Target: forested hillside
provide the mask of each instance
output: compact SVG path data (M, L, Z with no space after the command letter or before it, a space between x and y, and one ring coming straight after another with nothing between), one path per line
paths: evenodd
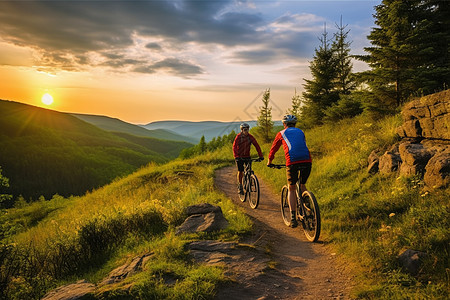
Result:
M24 196L27 201L30 197L34 199L42 195L47 198L57 194L65 196L82 194L88 190L102 186L118 176L123 176L150 162L161 163L177 157L181 150L192 145L185 142L165 141L151 138L139 137L128 134L116 134L102 130L69 114L61 113L14 102L1 100L0 105L0 162L3 175L9 179L10 187L3 192L11 195L15 198L20 195Z

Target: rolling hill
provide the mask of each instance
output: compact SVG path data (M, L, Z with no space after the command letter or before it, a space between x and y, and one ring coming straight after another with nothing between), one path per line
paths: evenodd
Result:
M148 137L166 140L182 141L195 144L198 143L198 139L178 134L172 131L168 130L163 127L151 130L149 130L140 126L128 123L118 119L105 116L82 114L71 114L84 121L92 124L106 131L126 133L137 136Z
M0 100L0 165L3 175L9 179L10 187L4 192L15 197L21 195L27 198L36 198L42 195L47 198L55 194L66 196L83 194L88 190L102 186L119 176L123 176L150 162L163 163L175 158L185 148L193 145L186 142L168 141L152 138L132 135L128 133L114 133L103 130L72 115L10 101Z

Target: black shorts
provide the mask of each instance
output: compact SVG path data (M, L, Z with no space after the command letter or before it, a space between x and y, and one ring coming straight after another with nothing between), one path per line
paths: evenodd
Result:
M238 169L239 172L243 172L244 170L244 168L245 164L250 162L250 158L236 158L235 161L236 161L236 165Z
M305 163L301 163L290 165L286 167L287 176L287 180L289 185L295 185L299 179L299 172L300 174L300 183L302 184L306 184L308 178L309 178L311 171L312 164L311 162L307 162Z

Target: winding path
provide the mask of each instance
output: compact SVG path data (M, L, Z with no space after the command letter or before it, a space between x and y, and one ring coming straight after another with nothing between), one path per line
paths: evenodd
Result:
M260 274L254 274L251 267L234 268L235 282L219 290L216 299L350 299L349 291L351 287L351 277L345 264L335 253L331 253L330 247L320 238L318 243L309 243L300 228L293 229L288 227L283 223L279 209L279 195L273 193L269 187L259 178L261 194L259 207L255 210L251 209L247 202L242 203L239 199L236 190L236 171L234 166L217 170L215 174L215 186L220 190L249 215L255 225L254 233L243 241L254 246L261 251L255 251L255 255L267 255L270 259L270 267L266 267Z

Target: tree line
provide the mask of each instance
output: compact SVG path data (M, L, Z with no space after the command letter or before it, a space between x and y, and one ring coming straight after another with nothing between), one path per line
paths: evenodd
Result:
M297 116L299 120L298 127L309 128L328 122L333 122L367 112L373 114L383 114L395 112L400 106L414 96L421 96L447 89L450 81L450 6L447 1L431 0L383 0L380 5L375 6L375 26L367 37L372 45L364 48L366 55L351 55L351 43L348 39L349 29L342 23L342 16L339 24L335 24L336 31L331 38L325 26L324 31L319 39L320 43L310 64L311 79L304 79L304 91L300 94L295 93L292 99L292 106L287 112ZM273 125L269 122L271 115L268 103L271 89L267 89L263 98L263 105L260 109L258 125L265 138ZM369 70L357 73L353 72L352 58L368 63Z

